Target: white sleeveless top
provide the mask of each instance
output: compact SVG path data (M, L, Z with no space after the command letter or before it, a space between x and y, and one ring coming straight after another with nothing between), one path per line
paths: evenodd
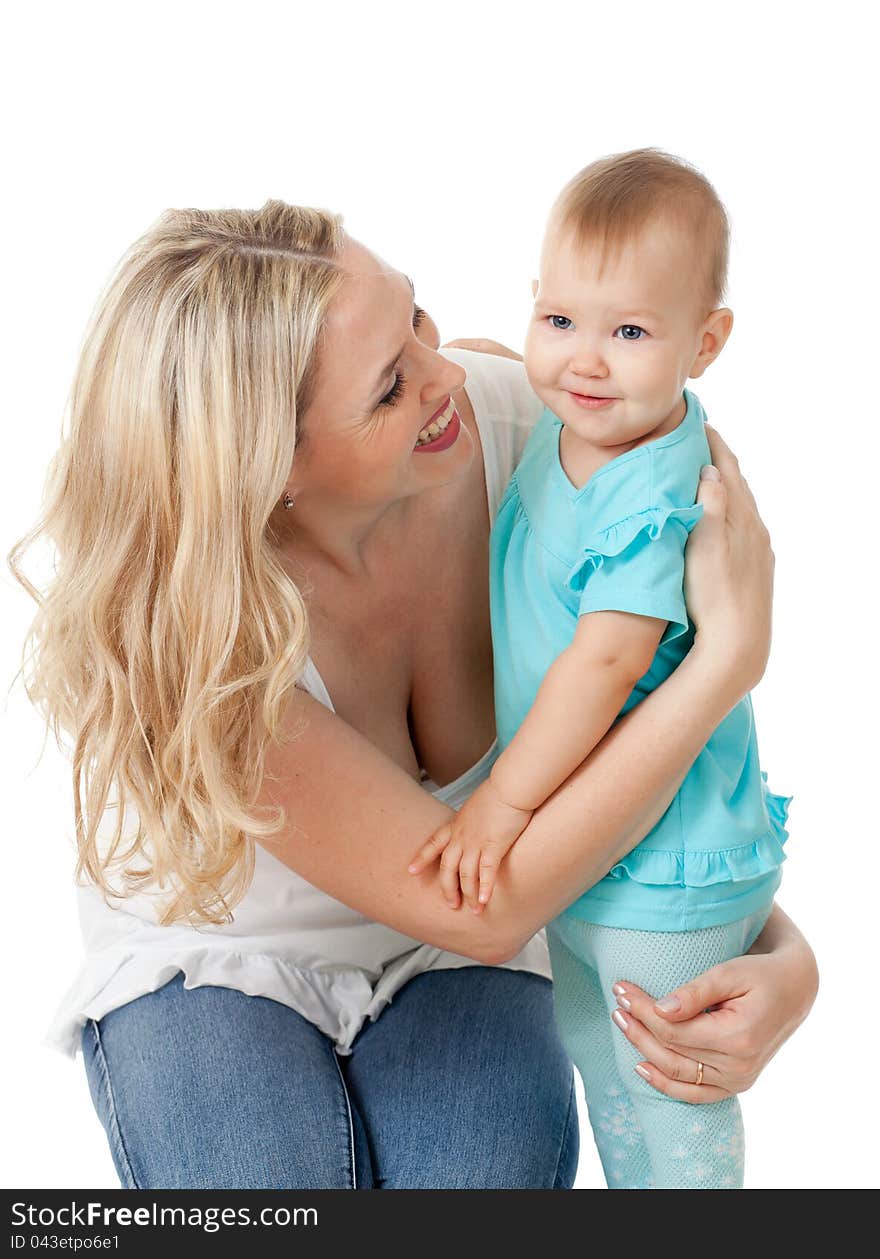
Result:
M86 956L43 1041L71 1057L79 1051L81 1026L142 995L157 990L182 970L187 988L213 984L273 999L299 1012L335 1042L338 1053L347 1054L366 1019L375 1020L394 995L411 977L427 970L478 965L474 960L422 943L368 918L313 886L256 843L254 877L230 924L194 926L182 924L159 926L150 894L119 899L111 908L91 884L76 888ZM498 504L542 406L530 388L521 362L454 348L442 352L467 370L467 389L482 441L490 519L494 520ZM481 759L459 778L441 789L428 778L421 784L443 802L456 809L487 776L499 751L495 742ZM546 940L542 930L505 967L551 976ZM310 658L299 684L332 711L332 700Z

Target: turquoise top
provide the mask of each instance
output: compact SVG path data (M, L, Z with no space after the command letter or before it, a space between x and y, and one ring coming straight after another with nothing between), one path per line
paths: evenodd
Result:
M602 466L579 491L570 482L559 459L560 420L546 408L536 425L500 504L491 535L490 582L497 732L502 749L509 743L533 703L548 666L573 639L578 617L586 613L613 609L668 621L650 669L639 681L620 713L629 711L668 677L690 648L694 637L683 596L684 550L688 534L703 513L695 503L700 467L712 461L704 430L705 414L697 397L685 389L686 415L676 430L629 450ZM593 923L644 930L681 931L733 922L769 902L780 882L789 798L771 794L761 771L751 701L747 695L713 732L665 814L643 841L563 912Z

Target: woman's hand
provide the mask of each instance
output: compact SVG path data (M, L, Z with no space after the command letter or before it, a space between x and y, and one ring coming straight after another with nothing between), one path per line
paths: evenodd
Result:
M694 1103L714 1102L750 1088L771 1058L807 1016L818 991L818 972L813 952L797 928L776 905L766 925L748 954L716 966L657 1002L623 978L613 989L620 1008L618 1017L627 1024L623 1033L643 1056L640 1074L657 1090L673 1098ZM696 1084L699 1062L703 1063L702 1084Z
M704 506L704 515L689 536L686 552L685 595L689 612L698 630L694 650L718 666L719 684L725 683L731 687L731 706L756 685L764 673L770 649L774 557L767 532L736 459L721 437L709 426L705 427L713 459L722 479L701 479L697 501Z
M522 362L522 356L518 353L498 342L486 339L457 339L444 344L444 348L463 348L468 350L510 358Z

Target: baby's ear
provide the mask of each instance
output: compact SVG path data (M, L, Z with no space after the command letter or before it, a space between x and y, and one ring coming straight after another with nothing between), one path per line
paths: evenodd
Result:
M721 352L731 332L734 318L732 311L726 307L713 310L705 321L702 333L701 346L689 373L689 378L698 378Z

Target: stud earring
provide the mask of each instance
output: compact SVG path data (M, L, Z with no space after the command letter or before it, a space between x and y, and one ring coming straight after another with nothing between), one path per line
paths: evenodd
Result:
M285 493L282 502L283 507L287 510L293 508L294 504L294 499L289 493Z

